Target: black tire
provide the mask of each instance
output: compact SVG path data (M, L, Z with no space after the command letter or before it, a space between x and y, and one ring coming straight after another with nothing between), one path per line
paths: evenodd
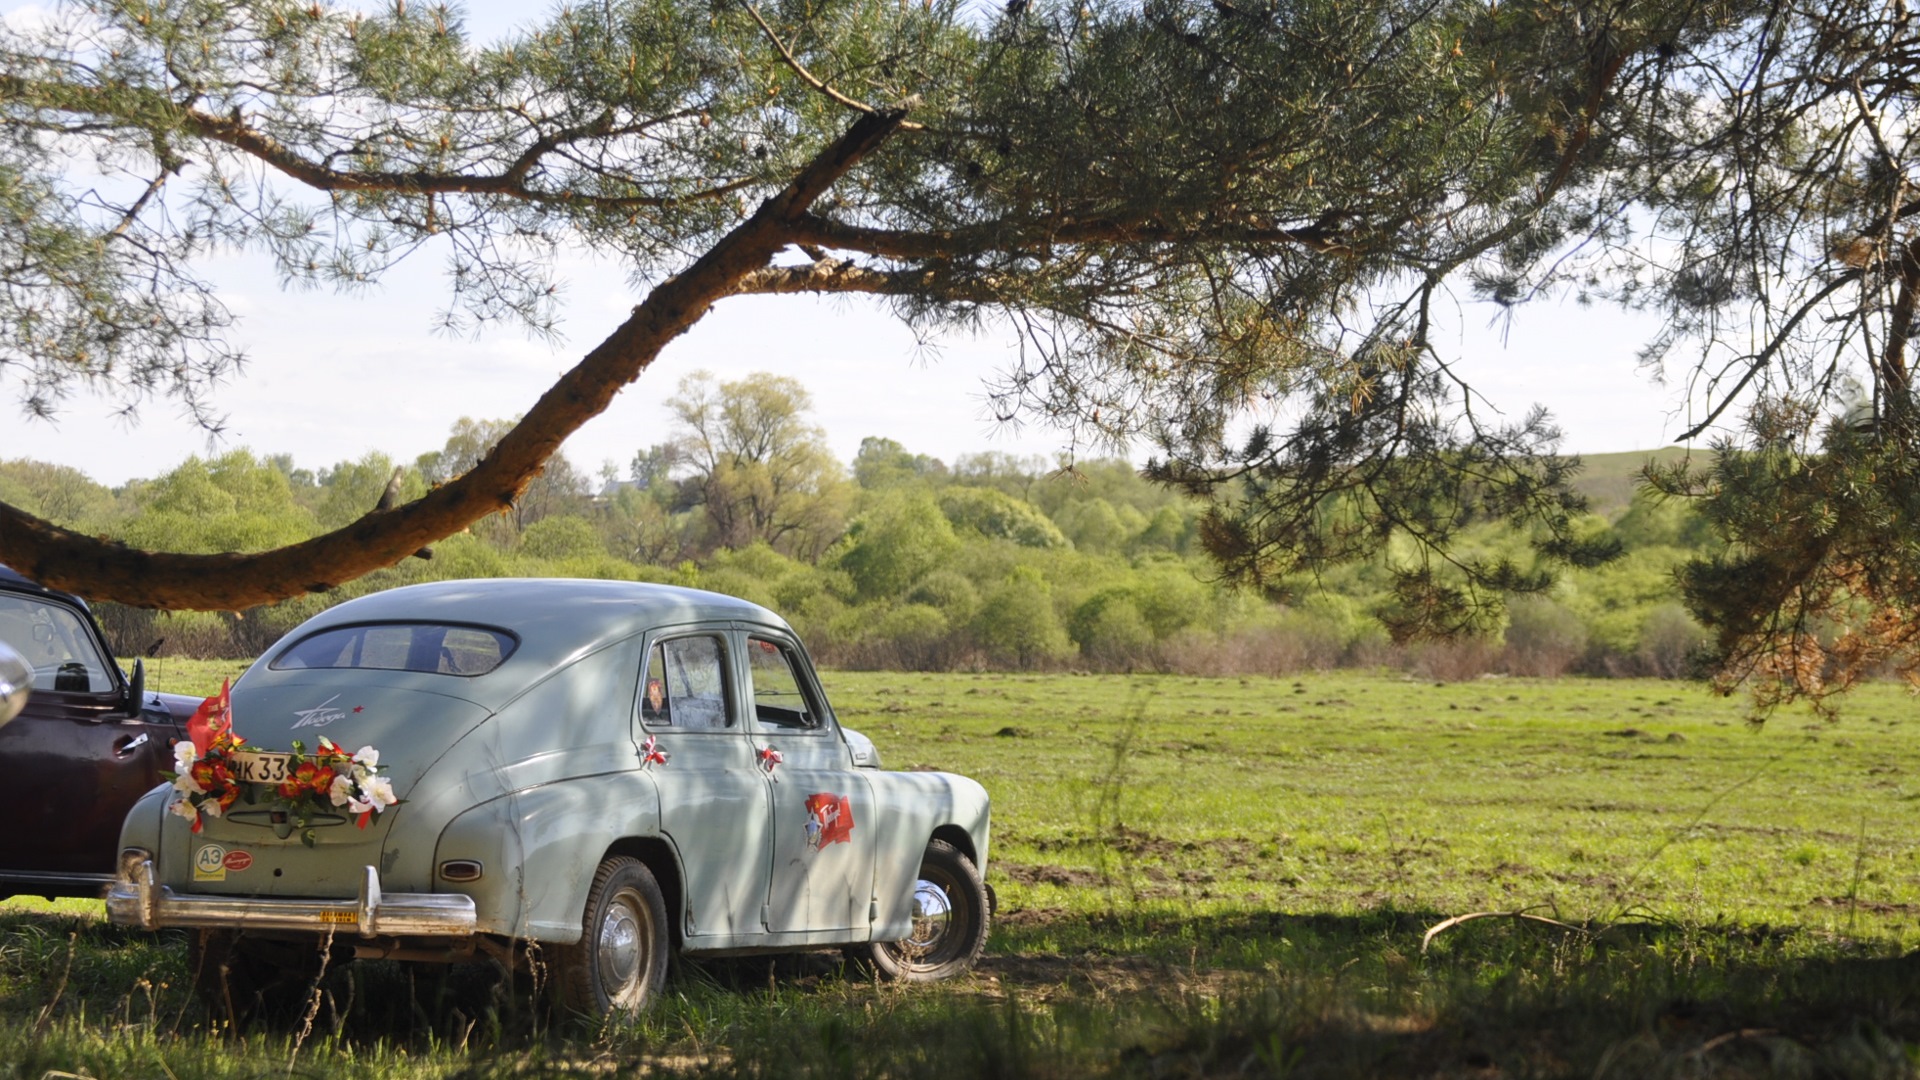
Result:
M669 924L663 893L650 870L637 859L613 856L601 864L593 879L583 915L583 934L578 942L557 948L553 987L559 1004L568 1011L595 1019L615 1014L636 1015L648 1008L664 983L670 950Z
M880 977L889 981L932 982L963 974L973 967L984 950L991 919L987 890L973 862L947 842L932 840L925 851L915 888L914 903L914 928L908 939L896 942L875 942L868 945L866 958Z
M188 932L188 971L192 985L214 1019L239 1029L256 1020L271 1024L290 1020L302 1012L327 964L318 942L250 938L243 931L202 929Z

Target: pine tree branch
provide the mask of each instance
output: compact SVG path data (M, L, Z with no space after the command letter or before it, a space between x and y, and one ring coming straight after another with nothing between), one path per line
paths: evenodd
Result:
M875 107L847 96L814 75L799 61L762 16L754 4L745 2L744 8L790 69L813 89L839 104L867 115L873 115L879 112ZM922 125L903 121L900 129L911 131L923 130Z
M915 296L938 301L989 304L1004 302L1004 298L979 282L945 280L938 271L927 269L881 271L863 267L844 261L823 257L810 264L799 266L771 266L743 277L735 290L739 295L780 295L802 293L864 294L890 296Z
M615 128L602 119L591 125L562 128L539 136L499 173L444 172L433 170L341 170L316 162L245 121L239 113L223 117L179 104L160 92L127 86L93 87L0 74L0 102L90 117L135 129L146 129L155 114L168 116L178 130L235 149L320 192L493 195L541 205L563 205L618 210L662 209L725 197L760 183L757 178L746 177L674 196L601 196L569 191L547 191L527 185L527 176L543 157L562 147L588 138L608 138L639 133L664 120L689 118L693 113Z
M138 550L57 526L0 502L0 561L51 587L83 589L90 598L149 608L235 610L326 590L402 559L488 515L509 509L569 434L605 409L621 389L639 377L665 346L696 324L717 300L736 293L739 283L791 242L792 223L837 180L897 131L906 114L899 110L864 116L686 270L655 287L626 321L545 392L529 412L471 471L400 508L370 513L343 528L293 545L259 553L198 555Z
M1301 246L1322 254L1346 254L1353 250L1340 231L1316 225L1293 228L1236 225L1173 225L1145 215L1077 219L1065 216L1027 223L1003 222L944 230L894 230L852 225L809 214L797 223L794 242L891 258L948 259L1007 249L1008 236L1020 235L1028 246L1110 243L1227 244L1249 247Z

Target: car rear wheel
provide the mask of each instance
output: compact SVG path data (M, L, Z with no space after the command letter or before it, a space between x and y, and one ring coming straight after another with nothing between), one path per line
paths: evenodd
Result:
M985 886L973 862L945 841L932 840L926 849L914 889L912 930L904 941L874 943L868 947L868 960L883 979L931 983L970 971L983 951L990 925L989 902Z
M635 1015L647 1008L665 981L670 943L664 895L652 873L643 863L628 857L613 857L601 863L589 891L583 919L583 933L579 942L558 948L554 985L560 1004L569 1011L593 1018L614 1014Z

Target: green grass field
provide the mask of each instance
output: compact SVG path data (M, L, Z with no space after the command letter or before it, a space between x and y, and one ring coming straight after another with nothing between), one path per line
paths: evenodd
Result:
M99 922L97 904L10 902L0 914L0 1077L340 1075L1157 1076L1909 1076L1920 1044L1920 964L1904 957L1920 940L1920 730L1911 696L1892 686L1866 687L1836 726L1785 713L1753 729L1741 706L1679 682L1492 679L1440 685L1395 676L1336 673L1282 679L829 673L825 680L843 721L875 739L889 767L957 770L982 780L996 799L990 875L1001 905L988 960L976 977L946 987L878 987L830 957L681 966L661 1007L640 1023L602 1031L553 1030L527 1002L474 976L365 964L328 976L309 1028L209 1036L184 983L183 941L122 933ZM171 660L149 672L156 688L205 693L236 669ZM1454 915L1523 912L1454 924L1423 949L1423 934Z

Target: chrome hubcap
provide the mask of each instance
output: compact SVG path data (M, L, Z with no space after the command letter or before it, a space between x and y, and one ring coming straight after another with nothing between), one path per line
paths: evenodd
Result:
M608 907L600 927L597 943L599 977L602 990L610 1000L617 1001L630 992L640 965L642 936L640 921L630 900L624 894L614 898Z
M921 879L916 882L911 935L902 945L909 955L922 956L935 952L948 931L952 916L952 902L946 891L931 881Z

